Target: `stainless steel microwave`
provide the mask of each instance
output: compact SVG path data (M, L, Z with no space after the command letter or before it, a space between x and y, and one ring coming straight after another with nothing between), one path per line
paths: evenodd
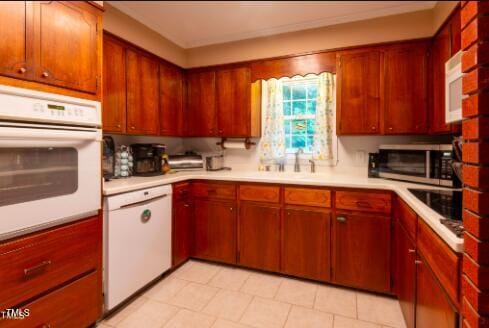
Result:
M436 185L451 187L459 187L460 183L458 179L455 175L452 168L453 156L453 146L450 144L409 144L401 145L383 145L379 146L378 166L379 177L406 181Z

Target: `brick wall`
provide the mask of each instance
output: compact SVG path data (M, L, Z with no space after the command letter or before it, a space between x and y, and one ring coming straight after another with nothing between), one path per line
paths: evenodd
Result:
M463 163L464 184L463 201L464 211L463 218L466 231L464 239L465 247L462 274L462 306L463 326L472 328L489 327L489 1L462 1L461 21L462 31L462 69L465 74L463 80L463 92L468 96L463 102L463 137L465 141L463 148Z

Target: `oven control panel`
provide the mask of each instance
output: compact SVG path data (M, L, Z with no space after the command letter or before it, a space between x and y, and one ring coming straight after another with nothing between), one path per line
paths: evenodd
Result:
M0 119L16 121L56 123L61 124L87 126L93 126L97 127L101 126L101 107L99 102L53 94L5 86L0 86Z

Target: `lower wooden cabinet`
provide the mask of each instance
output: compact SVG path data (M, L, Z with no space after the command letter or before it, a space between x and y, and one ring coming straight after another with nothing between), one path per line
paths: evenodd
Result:
M379 292L390 292L390 239L391 223L390 216L357 212L338 211L334 219L333 226L333 281L339 284Z
M452 328L457 327L458 316L456 310L451 304L447 295L422 257L418 257L416 268L416 328L426 328L441 327Z
M413 241L409 238L409 234L404 229L399 222L396 222L395 227L395 263L396 261L394 275L396 289L395 291L398 297L407 328L415 328L415 309L416 269L416 247Z
M192 235L191 212L191 205L189 200L182 200L174 203L173 229L172 244L172 265L177 266L186 261L191 256Z
M230 263L236 263L236 238L237 234L236 227L236 205L232 202L227 202L204 200L193 200L194 234L194 240L193 255L198 258Z
M242 265L259 269L273 271L280 271L280 252L281 248L280 223L280 215L281 211L280 207L267 204L258 204L242 202L240 206L239 221L239 256L238 263Z
M288 274L301 277L324 281L329 281L330 277L330 212L326 210L317 210L286 208L285 211L283 229L283 271Z

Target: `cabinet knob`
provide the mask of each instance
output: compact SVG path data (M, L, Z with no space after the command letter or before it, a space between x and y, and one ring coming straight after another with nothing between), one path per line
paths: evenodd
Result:
M233 207L230 207L230 211L233 211Z
M27 71L26 68L22 67L20 68L19 68L18 72L21 74L23 74Z
M342 216L338 216L336 219L338 222L342 223L346 223L347 220L346 217Z
M42 73L42 77L46 77L44 78L49 77L49 73L46 71Z
M129 127L133 130L136 128L133 126Z
M189 207L189 204L184 204L184 207Z
M420 260L416 260L413 262L417 265L423 264L422 263L422 261Z
M375 126L371 126L371 130L376 130L376 127Z
M408 253L415 253L416 252L415 249L408 249Z
M119 124L117 124L117 128L120 128L122 126Z
M393 131L393 127L388 127L389 132L390 131Z

